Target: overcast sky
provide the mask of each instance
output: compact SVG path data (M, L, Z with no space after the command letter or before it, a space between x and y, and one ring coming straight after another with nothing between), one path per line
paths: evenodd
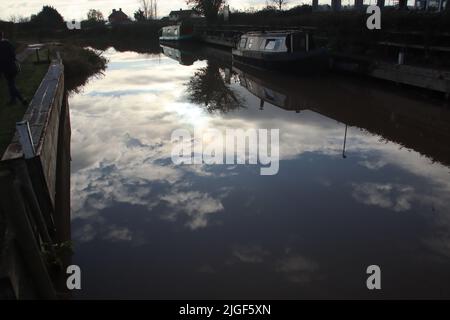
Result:
M79 20L85 19L89 9L97 9L101 11L106 18L115 7L117 9L122 8L125 13L132 17L134 12L140 7L140 0L0 0L0 20L11 20L11 17L28 17L32 14L39 12L44 5L50 5L56 8L63 16L65 20L70 20L74 19ZM158 0L158 17L166 16L172 10L187 9L186 0ZM260 8L271 2L271 0L226 0L232 10L235 9L244 10L253 8L256 9ZM304 4L311 4L313 0L287 0L289 7ZM342 5L346 5L353 4L355 0L342 0ZM329 4L332 0L319 0L319 4ZM364 3L370 3L375 4L377 0L364 0ZM395 0L386 0L387 5L391 4ZM408 0L408 5L413 5L414 0Z
M56 8L63 16L66 20L77 19L84 19L89 9L100 9L106 18L111 12L113 8L122 8L128 15L133 16L133 13L140 7L140 0L0 0L0 19L9 21L12 16L21 17L27 17L35 13L39 12L43 5L50 5ZM186 0L158 0L158 12L159 16L165 16L172 10L177 10L181 8L187 8ZM265 6L267 0L228 0L228 3L232 9L244 9L255 8ZM288 1L291 6L312 2L311 0L290 0ZM319 0L320 3L329 3L330 0ZM342 0L343 4L347 4L349 0Z

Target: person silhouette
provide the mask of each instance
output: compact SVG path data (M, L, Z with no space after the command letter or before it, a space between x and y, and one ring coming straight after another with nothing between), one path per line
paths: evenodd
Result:
M19 67L16 63L16 58L15 49L13 45L8 40L4 38L4 33L0 30L0 76L3 75L5 76L7 82L10 99L8 104L12 105L16 103L18 99L24 106L28 104L27 100L23 98L16 86L15 79L19 71Z

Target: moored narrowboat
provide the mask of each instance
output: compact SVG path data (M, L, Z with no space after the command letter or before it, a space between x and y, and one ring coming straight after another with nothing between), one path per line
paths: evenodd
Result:
M233 59L238 61L244 63L259 67L271 69L313 71L322 70L328 66L327 53L326 48L320 48L316 46L313 36L309 31L291 30L285 31L273 31L251 32L246 33L241 36L236 48L232 50Z
M160 35L159 40L162 41L177 41L188 40L193 38L193 27L191 24L185 23L180 23L180 24L163 27L160 32Z
M170 44L168 43L164 45L161 44L160 47L162 49L162 53L166 56L174 60L178 61L180 65L191 66L196 60L197 62L198 58L190 48L186 48L180 44L176 43L172 43ZM184 44L189 46L189 43Z

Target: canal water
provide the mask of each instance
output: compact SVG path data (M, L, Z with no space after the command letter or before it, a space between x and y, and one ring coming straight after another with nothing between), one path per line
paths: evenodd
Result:
M164 54L109 50L103 53L110 60L104 76L91 80L81 92L70 97L72 134L72 234L74 244L73 263L81 267L83 288L74 294L77 298L106 298L207 299L226 298L450 298L450 116L448 110L428 98L392 85L332 74L313 77L288 76L233 64L229 53L211 47L166 48ZM170 137L175 129L197 130L216 129L223 133L228 129L279 129L279 169L276 175L261 175L261 165L241 164L174 164L171 155L174 144ZM366 283L369 265L378 265L381 271L381 290L368 290Z

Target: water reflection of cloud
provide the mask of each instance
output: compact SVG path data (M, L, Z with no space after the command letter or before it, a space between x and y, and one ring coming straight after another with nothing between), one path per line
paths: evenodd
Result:
M109 226L107 231L105 233L104 238L105 240L109 240L113 242L122 241L130 241L132 238L131 232L128 228L113 226Z
M316 277L319 267L319 265L314 261L301 255L291 254L287 256L280 259L277 263L277 271L284 274L289 281L300 284L309 282L313 280L313 277Z
M241 261L241 262L246 263L262 263L264 260L269 254L269 252L265 250L260 246L256 246L254 245L252 246L236 246L236 247L233 251L233 255Z
M186 224L189 228L193 230L206 227L208 223L208 215L219 212L223 210L223 206L220 200L213 198L207 194L196 191L194 192L177 192L162 196L160 200L167 202L172 210L164 218L171 220L175 220L179 214L186 214L189 218Z
M397 181L388 177L382 181L353 182L352 189L354 199L366 205L397 211L408 211L414 203L433 204L438 213L435 218L435 225L443 232L430 235L426 241L442 251L450 247L450 225L448 209L450 189L449 169L439 164L431 164L429 160L413 151L402 150L396 143L379 141L379 137L350 126L347 135L347 160L341 157L345 125L310 111L303 111L299 114L284 112L267 104L264 111L256 112L260 101L239 85L231 85L246 100L247 108L224 114L208 114L199 106L188 102L185 92L185 86L195 70L205 66L205 62L197 62L191 66L179 67L176 62L164 57L145 57L131 52L119 53L109 50L107 54L111 60L120 60L121 63L112 63L102 80L91 82L83 94L77 95L71 99L73 131L73 174L72 178L73 214L74 219L92 218L117 202L143 206L150 211L158 206L164 206L165 210L161 218L171 221L181 221L190 230L198 230L207 226L211 218L224 210L223 201L227 193L217 197L213 190L197 190L195 185L188 177L208 177L212 179L227 177L238 174L239 168L230 166L214 170L207 166L173 166L169 160L172 146L170 140L172 130L180 128L214 128L219 130L272 128L280 129L280 158L284 161L297 159L309 153L325 155L334 161L355 161L363 170L385 170L390 167L394 167L411 176L420 178L429 186L418 193L407 182ZM292 270L296 264L302 267L302 259L291 258L290 262L280 263L279 270ZM131 232L120 230L113 233L118 238L126 239L133 236ZM316 179L325 188L333 185L332 177ZM82 238L92 240L92 228L87 223ZM110 96L113 92L126 93L126 97ZM313 264L303 263L304 270L312 269ZM283 172L283 162L279 169Z
M408 211L411 207L411 202L415 196L414 188L408 186L395 184L361 183L360 184L354 183L352 196L358 201L365 204L370 205L378 206L385 209L391 209L395 211Z
M170 105L181 97L181 93L173 88L178 80L180 87L189 77L191 72L187 69L183 76L179 71L172 79L163 65L157 60L148 60L146 64L152 66L152 70L160 68L160 73L165 77L154 77L155 73L149 75L145 69L136 71L131 78L129 70L125 72L117 67L109 70L102 81L95 82L81 95L76 96L72 101L72 120L74 129L72 147L77 151L73 164L74 176L72 180L73 192L73 219L91 218L115 203L124 203L143 206L150 210L161 202L167 204L171 211L166 217L173 220L183 214L188 217L187 225L191 230L207 226L207 215L222 210L221 202L207 194L197 191L173 193L173 189L169 188L166 194L153 193L152 184L158 183L175 187L179 181L182 188L183 170L166 162L171 150L170 139L171 131L184 117L174 112ZM103 238L112 240L119 238L124 239L130 236L129 232L115 230ZM110 88L118 88L120 92L129 94L126 99L105 97L113 92ZM90 227L86 227L84 240L92 240ZM127 61L132 61L132 55L125 53ZM146 60L140 60L139 65L143 64Z
M287 248L278 252L275 250L271 252L259 245L237 245L232 250L232 255L238 262L246 264L268 264L277 272L283 274L288 281L299 284L306 283L320 277L319 272L319 264L315 261L300 254L295 253L291 248ZM231 259L231 265L233 264Z

